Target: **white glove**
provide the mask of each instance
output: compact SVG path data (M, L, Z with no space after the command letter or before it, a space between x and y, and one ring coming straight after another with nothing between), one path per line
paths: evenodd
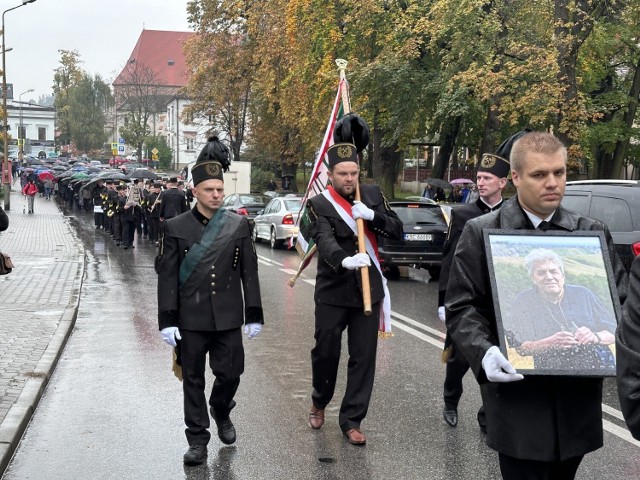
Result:
M163 340L171 346L176 348L176 339L181 340L181 336L178 328L173 326L171 327L167 327L161 330L161 335Z
M344 258L342 262L342 266L346 269L350 270L354 270L360 267L371 266L370 257L365 253L359 253L353 256Z
M246 324L244 327L244 333L247 334L249 339L251 339L255 337L261 332L262 328L262 324L258 323L249 323L251 324Z
M439 306L438 309L438 316L441 322L442 321L444 323L446 318L445 315L445 307L443 306Z
M504 356L497 346L493 346L488 349L483 358L482 362L482 366L485 371L488 381L503 383L521 380L525 377L521 374L517 374L515 369L511 364Z
M354 219L361 218L365 220L372 221L374 218L374 211L361 202L356 200L352 208L352 215Z

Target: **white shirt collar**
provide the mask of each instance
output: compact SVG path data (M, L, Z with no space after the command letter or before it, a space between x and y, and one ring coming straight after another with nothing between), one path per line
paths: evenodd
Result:
M530 220L534 227L534 229L537 229L539 225L543 220L546 221L550 221L550 220L553 216L555 213L555 209L550 215L543 219L542 219L535 215L524 209L523 210Z

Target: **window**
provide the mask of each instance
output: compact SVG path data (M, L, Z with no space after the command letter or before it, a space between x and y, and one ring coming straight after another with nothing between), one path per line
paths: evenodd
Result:
M46 141L46 127L38 127L38 141Z
M186 149L189 150L193 150L194 148L194 139L190 138L187 138L186 141Z
M611 231L618 232L629 232L633 231L632 219L630 209L628 204L625 200L614 198L596 196L593 195L590 216L602 221L608 226Z

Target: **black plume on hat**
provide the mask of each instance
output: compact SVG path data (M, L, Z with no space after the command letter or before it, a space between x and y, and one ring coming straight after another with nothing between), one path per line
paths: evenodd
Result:
M363 118L354 113L349 113L338 120L335 126L333 136L334 143L351 143L355 145L358 152L363 150L368 146L370 134L369 126Z
M515 142L523 136L533 131L533 130L526 128L525 129L512 135L501 144L500 145L495 152L496 155L508 161L510 160L510 156L511 150Z
M224 171L228 171L230 166L229 153L229 149L222 143L219 140L215 135L208 138L207 143L203 148L195 163L199 163L212 160L219 162L222 166Z

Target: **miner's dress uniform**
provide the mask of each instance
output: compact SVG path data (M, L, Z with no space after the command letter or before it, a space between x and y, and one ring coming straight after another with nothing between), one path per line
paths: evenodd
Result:
M339 423L343 432L359 427L367 412L374 381L380 305L384 297L382 278L375 266L369 267L372 313L369 317L364 314L360 271L346 270L342 265L342 259L358 254L357 237L351 229L341 218L329 201L322 195L318 195L309 200L311 218L314 223L311 231L318 250L317 277L315 288L315 346L312 350L313 389L312 398L315 407L323 409L333 397L340 355L342 330L348 328L349 360L347 378L347 387L340 410ZM360 185L361 201L375 212L374 220L365 223L374 234L398 239L402 237L402 223L388 206L379 188L373 185Z
M191 276L195 276L197 288L187 292L179 287L179 270L186 254L201 239L208 220L195 208L163 223L157 264L158 286L159 329L174 326L179 328L182 336L181 347L181 360L183 375L184 407L187 439L190 445L206 445L211 437L208 428L210 423L204 393L205 353L209 350L211 368L216 377L209 403L218 416L226 416L235 405L234 396L244 369L244 353L240 329L244 323L263 323L263 316L258 276L257 257L246 218L224 210L217 212L228 216L225 225L214 242L215 247L222 250L213 264L199 263Z

